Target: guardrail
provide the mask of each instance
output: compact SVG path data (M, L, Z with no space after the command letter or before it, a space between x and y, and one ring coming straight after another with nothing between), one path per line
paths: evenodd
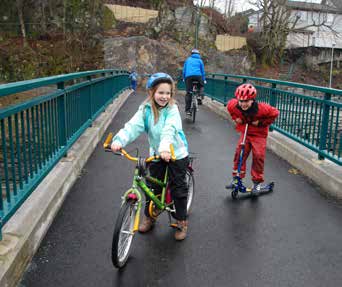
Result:
M114 98L118 96L122 91L130 86L128 72L123 70L97 70L56 76L0 85L0 97L9 96L14 97L20 93L30 93L32 99L0 110L0 195L0 240L1 238L1 227L5 224L48 173L62 157L66 155L67 151L83 132ZM40 92L40 96L33 96Z
M245 82L251 82L257 89L258 93L257 97L258 101L265 102L279 109L280 115L271 128L302 144L318 154L319 159L326 158L342 166L342 90L333 89L291 82L281 81L237 75L219 74L208 74L206 80L205 95L225 105L234 95L236 87ZM184 82L178 80L178 89L185 89Z

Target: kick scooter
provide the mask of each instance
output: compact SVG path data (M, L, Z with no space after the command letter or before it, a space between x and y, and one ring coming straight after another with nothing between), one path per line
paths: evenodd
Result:
M245 144L248 128L248 124L246 124L243 140L241 144L241 148L239 158L237 173L230 187L228 188L233 190L231 192L231 196L234 200L238 198L239 193L244 194L249 194L253 196L272 192L274 187L274 182L271 182L265 185L262 185L260 190L256 193L252 193L252 188L249 188L245 187L240 176L242 163L243 158L245 149Z

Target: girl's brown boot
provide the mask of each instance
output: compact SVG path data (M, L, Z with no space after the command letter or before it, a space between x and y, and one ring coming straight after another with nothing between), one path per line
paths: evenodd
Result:
M175 233L175 239L178 241L184 240L186 237L187 236L188 222L187 220L183 220L181 221L177 221L177 229Z
M145 233L151 230L154 224L155 220L151 218L144 215L142 221L139 226L139 229L138 227L139 232L144 233Z

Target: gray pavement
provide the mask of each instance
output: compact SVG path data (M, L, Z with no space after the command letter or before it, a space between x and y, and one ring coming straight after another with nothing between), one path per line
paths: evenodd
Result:
M148 234L135 236L132 253L127 266L121 272L113 268L110 259L111 240L115 219L119 209L121 193L129 187L134 166L131 162L104 152L100 142L70 192L32 261L19 286L23 287L82 286L252 286L260 287L274 286L340 286L342 281L340 269L342 262L342 223L342 205L321 195L318 187L301 174L288 173L292 166L268 150L265 173L268 180L276 181L275 192L253 200L249 199L233 201L223 186L230 180L231 163L238 135L227 120L202 107L195 124L183 121L191 152L197 153L195 163L196 194L192 213L189 219L189 237L183 242L176 242L173 238L173 230L167 226L166 215L162 215L155 229ZM108 130L117 131L133 114L145 96L130 97L115 117ZM147 154L147 144L144 135L126 149L132 150L138 146L143 154ZM179 97L180 105L183 110L183 98Z

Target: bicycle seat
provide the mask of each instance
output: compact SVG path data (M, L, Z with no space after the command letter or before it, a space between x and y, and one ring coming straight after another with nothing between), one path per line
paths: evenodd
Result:
M195 80L193 81L192 82L192 89L196 89L197 91L200 90L201 86L199 81Z

